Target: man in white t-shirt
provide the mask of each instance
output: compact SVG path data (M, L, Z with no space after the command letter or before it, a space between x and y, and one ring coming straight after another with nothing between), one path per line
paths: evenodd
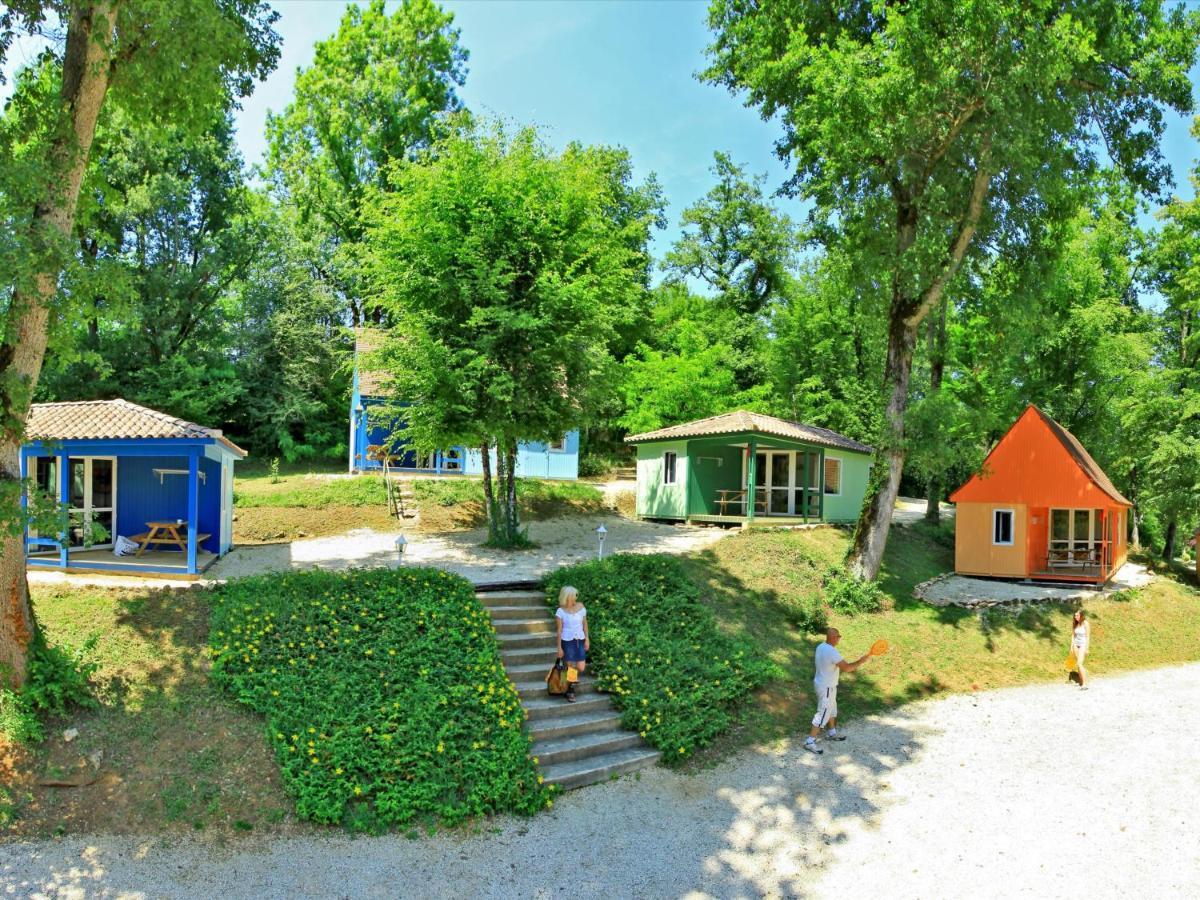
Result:
M868 652L853 663L847 662L836 648L841 636L837 629L832 627L827 630L826 640L818 645L815 652L815 668L814 685L818 706L809 735L804 744L804 750L820 755L824 750L815 743L822 728L826 728L826 737L831 740L840 741L845 739L844 735L838 733L836 728L837 710L837 689L840 672L854 672L871 656Z

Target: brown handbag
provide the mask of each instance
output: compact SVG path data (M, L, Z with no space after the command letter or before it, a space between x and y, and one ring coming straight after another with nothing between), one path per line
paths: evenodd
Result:
M545 679L549 694L554 695L562 695L566 693L568 689L568 685L566 668L562 658L558 658L547 673Z

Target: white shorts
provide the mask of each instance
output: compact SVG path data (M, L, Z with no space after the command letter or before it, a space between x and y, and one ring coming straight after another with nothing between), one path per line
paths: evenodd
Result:
M837 685L826 687L813 686L817 695L818 705L816 713L812 721L812 727L824 728L830 720L836 718L838 714L837 699Z

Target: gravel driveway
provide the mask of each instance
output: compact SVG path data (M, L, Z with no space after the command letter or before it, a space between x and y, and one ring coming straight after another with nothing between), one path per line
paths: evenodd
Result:
M863 722L848 716L849 740L818 759L787 743L748 752L694 776L682 776L660 769L564 795L551 812L533 819L503 818L482 823L477 834L349 839L343 836L229 839L225 848L203 840L66 839L0 847L0 896L245 897L721 897L792 896L945 897L1195 897L1200 890L1200 796L1195 781L1200 765L1200 664L1098 679L1087 693L1060 683L931 701Z

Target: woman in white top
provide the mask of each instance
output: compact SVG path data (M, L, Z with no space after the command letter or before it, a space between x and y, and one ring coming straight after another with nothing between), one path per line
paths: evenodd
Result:
M568 585L561 588L559 598L559 607L556 612L557 632L557 655L566 661L568 668L568 688L566 695L567 702L575 702L575 685L579 675L585 671L587 652L590 648L586 609L578 600L578 590Z
M1081 689L1086 689L1086 672L1084 666L1084 661L1090 645L1090 625L1083 610L1075 610L1072 621L1071 652L1075 658Z

